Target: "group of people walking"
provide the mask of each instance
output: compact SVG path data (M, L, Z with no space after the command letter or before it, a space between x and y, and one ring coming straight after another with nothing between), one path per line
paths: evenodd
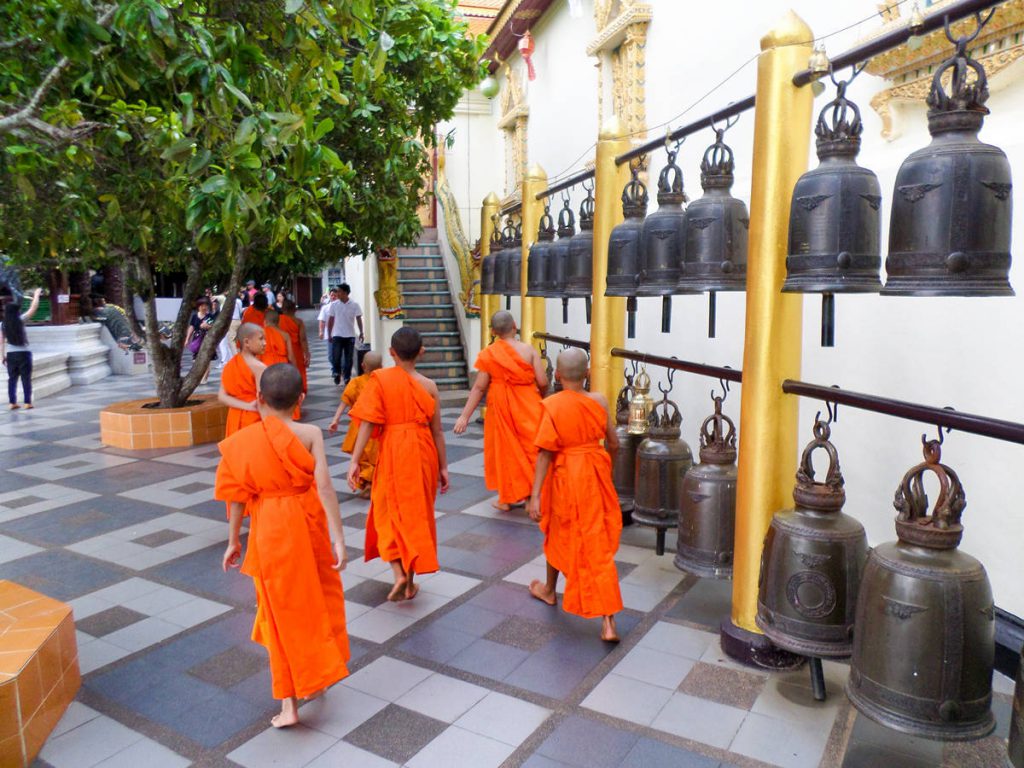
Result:
M307 384L297 362L266 357L275 326L266 310L263 323L242 322L237 335L240 353L225 368L219 397L229 408L227 438L221 443L215 497L228 505L229 541L223 560L223 569L239 568L255 580L257 609L253 638L269 651L273 695L283 706L271 724L280 728L298 723L298 700L314 698L348 674L349 647L339 572L346 566L344 534L320 428L296 422ZM622 519L611 477L611 456L618 446L606 398L583 389L589 368L585 353L571 348L559 355L555 374L563 390L547 397L548 379L537 350L516 339L517 327L510 312L497 312L490 322L495 341L477 357L478 378L453 431L463 434L476 408L486 398L484 457L486 487L498 491L497 509L523 505L544 533L546 577L529 585L530 596L555 607L558 575L565 575L564 610L601 621L600 639L618 642L614 615L623 607L615 564ZM344 285L320 313L320 332L329 342L334 382L347 382L329 431L336 430L346 409L351 423L342 448L352 454L347 476L348 487L370 498L364 549L367 561L379 557L391 566L393 582L388 601L414 600L420 590L415 576L439 570L434 506L436 494L448 491L449 477L438 387L415 369L424 349L419 332L404 326L390 340L391 367L381 368L381 355L371 352L363 357L363 374L350 380L351 342L362 336L361 312ZM249 517L248 551L242 561L241 521Z

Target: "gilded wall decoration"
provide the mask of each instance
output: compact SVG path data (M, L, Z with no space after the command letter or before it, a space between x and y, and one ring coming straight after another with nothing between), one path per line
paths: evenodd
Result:
M505 82L500 97L501 117L498 122L498 126L504 133L505 161L505 201L519 200L521 182L526 170L527 160L527 133L529 110L518 75L510 66L505 64Z
M648 27L653 14L650 5L629 0L599 0L595 5L595 20L598 34L588 46L587 54L598 58L599 74L599 122L603 123L607 116L605 112L604 86L607 67L611 76L611 111L623 121L628 132L636 139L642 139L646 132L646 94L645 90L646 42Z
M378 275L378 289L373 293L381 319L397 319L404 318L403 303L403 298L398 281L398 257L396 248L378 248L376 256Z
M436 198L443 215L445 237L457 265L460 279L459 292L459 299L468 318L478 318L480 314L480 303L479 290L480 284L479 243L476 248L471 247L465 233L457 202L450 188L445 171L445 158L442 152L438 159L438 176L436 186Z

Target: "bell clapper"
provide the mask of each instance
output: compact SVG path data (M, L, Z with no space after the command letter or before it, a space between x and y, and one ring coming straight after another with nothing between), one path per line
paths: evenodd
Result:
M822 293L821 336L820 346L824 347L834 347L835 343L835 296L831 293Z
M591 325L592 304L592 300L590 296L586 296L585 299L585 307L586 321L587 325Z
M506 294L505 299L505 307L506 311L510 311L511 309L511 296Z
M561 300L562 302L562 321L563 325L568 324L568 298L563 296Z
M627 313L628 317L627 324L627 337L634 340L636 333L636 323L637 301L636 297L627 297Z
M822 663L821 657L808 657L808 662L814 699L820 702L825 701L827 695Z
M662 300L662 318L661 329L662 333L670 333L671 329L671 295L665 295Z
M717 312L717 299L715 291L710 291L708 297L708 338L716 338L716 326L717 320L716 316Z

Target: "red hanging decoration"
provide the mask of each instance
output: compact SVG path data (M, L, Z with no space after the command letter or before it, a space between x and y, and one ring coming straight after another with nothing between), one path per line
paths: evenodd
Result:
M528 79L532 81L536 79L536 72L532 62L531 56L535 49L534 41L528 29L518 40L518 49L522 56L527 66Z

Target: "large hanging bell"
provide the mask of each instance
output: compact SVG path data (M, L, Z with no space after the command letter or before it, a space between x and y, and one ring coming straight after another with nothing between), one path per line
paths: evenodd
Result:
M495 272L494 283L494 291L495 295L505 295L508 279L510 254L508 248L514 231L513 227L509 221L502 230L501 236L499 241L500 245L498 251L494 255L494 268Z
M625 522L633 506L635 485L636 452L642 437L631 432L629 428L629 421L631 402L634 394L632 377L627 376L626 383L619 392L616 402L616 435L618 439L618 449L613 459L612 472L613 484L616 491Z
M628 431L630 435L646 436L649 429L649 417L654 405L653 399L649 395L651 381L645 369L641 369L632 384L633 395L629 403L628 422Z
M540 219L537 240L530 246L527 268L527 296L534 297L550 297L550 290L546 282L548 267L548 263L553 245L554 233L554 221L549 212L549 208L546 206Z
M593 186L587 188L587 195L580 205L579 214L580 231L570 238L569 253L564 295L569 298L584 298L586 305L586 318L589 325L593 283L593 227L595 202L592 192Z
M865 530L859 522L841 511L845 500L844 484L835 447L829 442L830 428L826 422L819 420L814 425L814 439L804 448L793 493L795 508L776 512L763 543L756 623L774 644L793 653L815 657L844 657L850 655L856 602L868 548ZM830 458L824 482L815 482L811 455L818 448L824 449Z
M649 200L646 186L639 180L640 164L634 163L631 180L625 186L622 195L624 220L613 228L609 237L606 288L605 295L613 297L627 297L627 310L628 314L627 337L635 338L635 323L637 287L640 275L640 266L643 260L642 252L643 244L642 236L643 222Z
M980 739L996 727L991 707L995 644L993 595L985 569L979 561L957 549L962 537L961 515L966 503L964 491L956 472L941 463L940 442L935 439L924 444L925 461L907 472L895 493L897 541L873 548L866 565L857 606L855 635L847 693L852 703L862 713L885 726L923 738L953 741ZM923 480L926 471L936 475L940 492L930 515Z
M677 293L689 293L745 290L749 217L746 205L730 194L734 178L734 157L731 148L724 143L724 127L716 131L716 142L706 149L701 164L701 184L704 191L702 197L690 203L686 211L685 230L685 242L681 274L677 284Z
M1022 649L1019 661L1012 709L1008 748L1010 764L1013 768L1024 768L1024 649Z
M657 193L658 209L643 220L641 230L641 243L639 251L639 279L634 291L636 296L663 296L675 293L680 273L680 264L685 250L684 235L685 213L683 209L685 199L682 170L675 163L677 152L669 152L667 162L660 172Z
M522 291L522 222L517 222L512 229L512 234L506 252L508 256L508 268L504 293L505 297L520 296Z
M487 296L496 294L495 287L496 273L495 266L497 254L501 247L501 243L500 234L495 226L490 238L490 251L488 255L481 258L480 286L480 294Z
M978 134L988 110L984 105L989 95L984 67L970 57L967 48L974 37L964 37L953 41L947 21L946 34L956 45L955 54L936 68L927 100L931 144L911 154L902 165L896 178L890 222L889 251L886 263L887 281L882 294L901 296L1007 296L1014 294L1009 282L1012 205L1011 167L1002 149L979 142ZM943 87L943 77L949 74L949 92Z
M575 217L570 205L570 201L567 195L563 200L563 209L559 212L557 233L559 237L552 245L548 255L546 271L544 281L548 296L561 299L562 305L563 324L568 323L568 296L566 292L570 243L575 233Z
M654 406L649 417L649 427L647 436L637 448L635 490L633 516L634 522L661 528L674 527L677 522L683 477L693 464L693 456L689 445L680 437L682 418L677 405L667 397L667 392L662 400Z
M715 412L703 422L700 432L700 462L687 472L683 481L678 530L677 552L674 562L677 568L702 577L721 579L731 578L733 561L737 472L737 438L735 424L722 413L722 397L714 397Z

